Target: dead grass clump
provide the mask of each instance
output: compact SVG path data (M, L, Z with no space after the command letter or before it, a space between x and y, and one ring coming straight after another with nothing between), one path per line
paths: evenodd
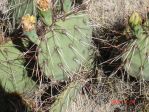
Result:
M7 9L7 0L0 0L0 10L3 14Z
M140 13L141 15L145 17L146 15L147 9L149 6L149 0L91 0L89 6L89 15L94 24L92 25L95 25L99 27L109 28L116 24L117 23L123 23L121 24L127 23L128 17L132 12L136 11Z
M132 111L136 112L138 111L143 112L147 112L149 107L149 103L148 105L149 100L147 96L146 96L149 90L149 84L146 82L141 81L137 82L125 82L121 80L114 77L105 77L104 74L100 73L97 78L98 82L96 83L90 83L90 89L85 92L85 94L83 94L81 93L76 96L76 99L74 99L70 106L69 105L66 112L134 112Z

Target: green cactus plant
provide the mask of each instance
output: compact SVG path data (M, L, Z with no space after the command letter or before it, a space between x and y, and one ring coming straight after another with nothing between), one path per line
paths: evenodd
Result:
M71 11L72 5L73 4L72 0L58 0L56 4L56 9L59 10L64 11L66 13L70 11Z
M40 37L39 38L36 32L36 17L33 18L33 16L27 15L23 17L22 18L22 25L24 29L24 34L28 36L28 37L33 43L37 44L39 49L38 62L41 68L42 72L44 72L46 76L47 76L55 80L64 80L68 78L74 76L71 74L75 74L76 71L80 69L78 68L87 61L89 57L89 51L92 32L91 28L87 25L88 19L86 15L82 13L79 13L75 15L74 14L64 17L66 19L60 18L55 20L54 23L47 24L45 24L49 26L44 36ZM45 5L42 4L47 3L47 0L43 0L43 1L39 0L39 2L37 2L41 14L45 11L49 11L49 6ZM71 9L68 5L68 4L63 5L67 11ZM52 20L52 15L50 19L49 17L47 20ZM71 6L72 2L68 2ZM46 18L44 19L46 22Z
M130 29L131 33L134 37L130 42L127 48L126 47L126 52L125 52L123 57L124 67L128 74L134 77L143 79L148 80L149 80L149 73L148 75L149 69L149 36L147 32L148 32L149 28L149 26L143 25L142 24L140 15L136 13L134 14L138 16L135 16L135 18L133 13L131 17L130 18L130 24L131 28ZM133 17L133 21L132 19Z
M67 12L71 10L72 0L64 0L63 7L65 12Z
M88 24L88 17L82 12L77 8L77 12L73 12L72 7L72 0L66 0L60 5L63 5L63 10L65 13L59 13L59 9L56 9L58 4L55 6L51 0L9 0L8 2L10 9L9 13L12 20L13 28L15 28L11 30L16 30L21 24L23 31L24 35L26 35L31 42L37 45L38 55L36 60L40 67L40 71L53 81L61 81L70 78L74 77L80 69L85 63L89 63L89 54L92 31ZM0 70L1 75L0 78L2 85L7 91L12 92L25 93L23 92L36 89L38 85L30 78L27 76L27 72L24 64L24 60L23 53L19 51L11 41L0 47L1 52L0 55L1 62L0 65L1 69ZM63 94L59 94L56 100L50 109L57 112L64 111L74 98L81 88L81 84L77 81L72 81L62 93ZM43 35L39 35L37 31L38 22L40 22L44 25L46 30ZM26 48L26 45L22 46ZM60 0L57 2L60 3Z
M77 14L79 15L74 15L70 16L64 20L59 20L59 21L55 23L55 25L51 27L51 30L47 33L45 35L42 39L38 39L40 38L34 33L34 27L32 31L28 31L27 34L30 39L31 40L35 43L38 44L39 50L38 62L43 71L47 76L52 78L55 80L63 80L67 78L67 77L66 73L70 75L75 73L84 62L88 60L89 56L89 51L92 31L86 22L88 21L87 17L83 14Z
M6 91L11 92L15 92L22 93L33 90L36 86L34 85L36 84L32 79L27 76L27 72L24 66L23 55L16 47L15 49L15 45L10 41L4 44L0 45L0 82L3 87Z
M60 80L68 78L66 74L74 74L84 62L88 60L89 56L89 46L91 39L88 37L91 37L91 30L84 22L86 18L82 16L76 15L75 17L70 17L64 21L61 20L55 24L58 26L53 27L54 30L46 34L44 39L41 42L40 46L41 50L40 48L39 58L38 56L39 63L44 70L47 76L49 76L55 78L56 80Z
M50 109L50 112L66 112L66 111L69 106L71 102L75 100L75 98L80 91L81 89L81 83L78 81L70 83L66 89L67 90L65 90L59 95L58 96L56 100L52 105Z

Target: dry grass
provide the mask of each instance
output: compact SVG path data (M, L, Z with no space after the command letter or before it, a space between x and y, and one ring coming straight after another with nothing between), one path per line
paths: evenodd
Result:
M140 111L138 112L148 112L149 104L148 105L149 97L149 83L140 81L138 87L140 84L140 87L136 88L136 83L128 82L127 83L121 80L114 77L109 78L104 76L102 73L99 73L98 80L98 82L90 85L90 91L88 91L89 95L87 95L87 91L85 94L81 94L81 93L77 95L75 100L71 104L68 108L66 112L134 112ZM127 103L121 102L114 103L116 102L113 101L127 101Z
M141 16L147 16L145 15L148 9L147 9L149 6L149 0L91 0L89 6L89 13L90 17L95 24L92 24L100 27L104 27L108 28L113 26L116 23L123 23L123 24L127 22L128 17L131 13L135 11L136 11L143 15Z
M0 10L2 13L6 11L7 10L6 3L7 5L7 0L0 0Z

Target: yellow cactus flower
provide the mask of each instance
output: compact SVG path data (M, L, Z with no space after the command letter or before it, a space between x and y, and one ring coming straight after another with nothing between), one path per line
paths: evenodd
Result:
M28 14L24 16L23 15L21 23L24 31L27 31L25 32L33 30L35 27L36 20L34 16L31 16Z
M51 4L51 0L37 0L37 4L38 8L42 11L46 11L50 9L48 8L52 7L50 6Z

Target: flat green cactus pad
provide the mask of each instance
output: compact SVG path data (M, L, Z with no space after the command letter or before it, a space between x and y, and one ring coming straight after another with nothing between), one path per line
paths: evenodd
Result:
M9 42L3 45L0 45L0 81L1 85L5 88L6 91L13 92L17 92L22 93L26 91L28 91L34 88L35 82L32 81L27 75L27 71L25 69L24 65L23 56L21 52L17 49L15 47L10 40Z
M87 20L86 16L82 14L79 15L74 15L70 16L63 21L63 20L56 22L56 25L52 26L51 31L44 36L46 37L43 37L40 45L39 46L39 56L38 58L40 66L45 74L49 77L54 79L57 80L63 80L66 78L70 77L79 69L82 64L88 60L89 56L89 52L91 37L92 31L88 25L86 24Z
M142 80L142 78L146 80L149 80L149 38L144 32L141 26L138 26L136 29L136 31L134 33L137 38L137 39L132 41L129 46L126 53L123 58L123 61L126 62L124 68L125 66L125 69L128 73L130 75L137 78L141 78Z
M50 111L51 112L66 112L66 110L75 99L80 91L81 89L81 84L77 81L75 82L71 82L66 89L67 90L65 90L60 94L56 100L52 105Z

